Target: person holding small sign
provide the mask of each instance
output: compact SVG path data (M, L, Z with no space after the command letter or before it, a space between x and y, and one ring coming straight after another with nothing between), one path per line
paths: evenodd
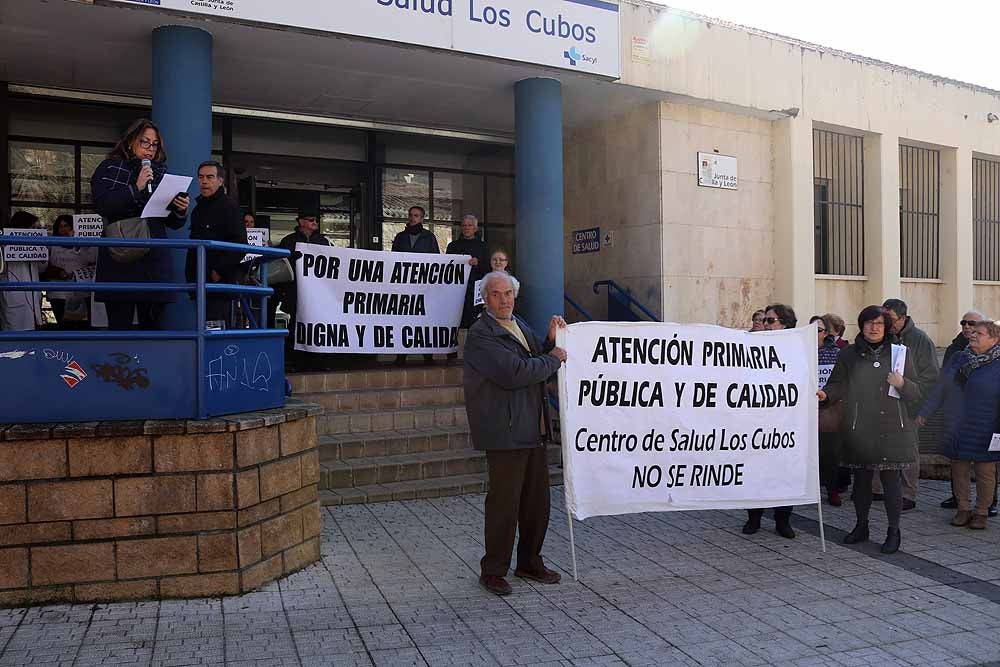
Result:
M463 216L461 224L461 237L448 244L445 254L470 255L469 264L472 268L465 301L460 328L468 329L477 318L479 314L479 308L474 305L475 296L474 291L476 282L480 280L488 271L488 251L486 243L478 237L478 219L472 214Z
M765 316L762 320L765 330L779 330L796 328L797 317L792 307L782 304L768 305L765 311ZM792 540L796 535L790 523L792 509L791 505L773 508L775 524L775 532L782 537ZM749 535L755 534L760 529L760 522L765 509L747 509L748 518L742 529L743 533Z
M832 404L828 403L820 406L819 413L819 444L821 484L827 489L829 503L836 507L841 506L839 470L840 426L843 414L843 402L839 402ZM810 323L817 322L818 350L818 367L820 371L820 390L824 387L829 375L836 363L840 350L836 343L836 337L829 322L825 316L812 316Z
M952 482L958 510L951 522L952 526L982 530L986 528L990 506L994 499L996 484L996 465L1000 460L1000 346L1000 323L989 319L975 322L966 350L952 354L939 381L934 387L916 419L917 426L923 426L939 409L944 408L944 426L941 439L942 449L951 461ZM972 507L970 497L970 471L974 468L976 484L976 505Z
M36 291L0 291L0 331L30 331L45 324L41 309L41 293ZM46 267L46 263L37 261L8 261L3 262L3 270L0 274L0 280L7 282L39 282L40 274ZM37 229L41 227L37 216L22 210L14 213L6 226L10 229Z
M43 276L45 280L71 282L75 280L75 272L95 265L97 260L97 248L54 246L49 248L49 264ZM54 289L46 291L46 297L50 303L59 328L64 329L72 325L85 327L89 320L89 292L81 292L61 291ZM60 237L74 237L73 216L66 214L57 216L53 224L52 235Z
M486 452L489 486L485 504L485 554L481 561L480 585L497 596L513 592L505 577L511 565L515 536L519 531L515 576L546 584L559 583L561 575L545 567L541 551L548 525L550 506L548 466L546 444L549 434L545 383L566 360L566 351L555 346L556 330L567 325L558 314L551 318L547 337L543 344L525 322L512 313L519 288L517 280L505 273L491 272L482 279L486 311L470 328L464 355L464 394L472 442L475 449Z
M893 370L897 355L904 354L891 331L892 323L887 309L873 304L862 310L858 317L859 334L854 344L842 350L825 387L816 393L820 402L845 401L845 415L842 427L842 461L854 471L856 527L843 539L846 544L855 544L869 540L869 513L873 494L872 483L876 472L881 479L888 522L887 536L881 548L882 553L891 554L897 552L901 543L900 520L902 509L902 488L901 471L915 460L916 427L905 404L919 402L923 396L911 358L906 355L902 373Z

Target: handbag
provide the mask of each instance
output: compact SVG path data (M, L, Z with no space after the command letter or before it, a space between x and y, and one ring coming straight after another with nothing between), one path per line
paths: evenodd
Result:
M270 262L268 274L268 285L278 285L293 282L295 277L292 266L288 258L282 258Z
M104 225L103 236L107 238L121 239L147 240L151 239L148 225L145 219L136 217L123 219ZM112 260L119 263L134 263L149 253L150 247L109 247L108 251Z

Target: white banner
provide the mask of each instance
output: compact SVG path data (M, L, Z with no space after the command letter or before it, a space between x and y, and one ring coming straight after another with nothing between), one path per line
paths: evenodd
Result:
M345 2L320 2L308 0L119 0L128 4L175 10L190 14L206 14L227 19L281 25L399 42L409 46L423 46L543 65L616 78L620 77L619 8L616 0L505 0L500 3L484 0L349 0Z
M706 325L586 322L560 330L558 344L567 350L568 360L559 371L564 475L568 507L575 518L655 511L749 508L815 503L819 500L818 461L817 360L815 327L754 333Z
M392 354L445 353L458 351L458 334L471 268L466 255L442 255L359 250L298 243L295 250L303 254L297 259L295 269L298 302L295 329L295 349L311 352Z
M79 214L73 216L74 237L87 237L98 238L103 235L103 219L101 215L97 214Z
M266 228L250 228L246 230L247 233L248 245L259 247L268 247L270 238L270 229ZM247 262L262 256L258 254L247 253L240 262Z
M3 260L11 262L47 262L49 255L48 247L44 246L16 245L8 245L3 247ZM30 228L26 229L18 228L4 228L1 233L6 236L43 237L48 236L48 231L44 229Z

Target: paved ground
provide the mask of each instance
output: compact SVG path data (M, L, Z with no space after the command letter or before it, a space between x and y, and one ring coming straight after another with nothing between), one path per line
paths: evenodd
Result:
M932 482L922 488L921 508L903 515L903 553L883 558L872 544L864 550L848 549L831 539L828 554L820 553L815 507L795 509L799 538L787 542L766 529L749 539L740 533L743 512L703 512L600 518L575 524L581 582L571 582L566 520L558 488L546 552L549 564L565 572L562 585L542 587L511 578L515 593L507 598L492 597L476 585L481 547L482 495L332 508L324 515L323 562L261 592L224 600L54 607L0 611L0 665L331 665L972 665L1000 660L1000 522L981 533L947 526L951 513L936 507L947 492L946 485ZM825 506L829 538L841 537L853 524L853 511L849 504L838 510ZM877 512L872 533L884 534L884 514Z

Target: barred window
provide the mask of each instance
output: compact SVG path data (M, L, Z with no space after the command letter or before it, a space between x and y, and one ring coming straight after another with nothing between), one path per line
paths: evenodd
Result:
M984 159L973 158L973 222L974 244L974 280L1000 281L1000 161Z
M900 235L901 277L939 279L940 193L940 151L901 144L899 148L900 206Z
M815 273L820 274L847 275L864 275L864 210L863 137L815 129L813 135L814 196L814 233Z

